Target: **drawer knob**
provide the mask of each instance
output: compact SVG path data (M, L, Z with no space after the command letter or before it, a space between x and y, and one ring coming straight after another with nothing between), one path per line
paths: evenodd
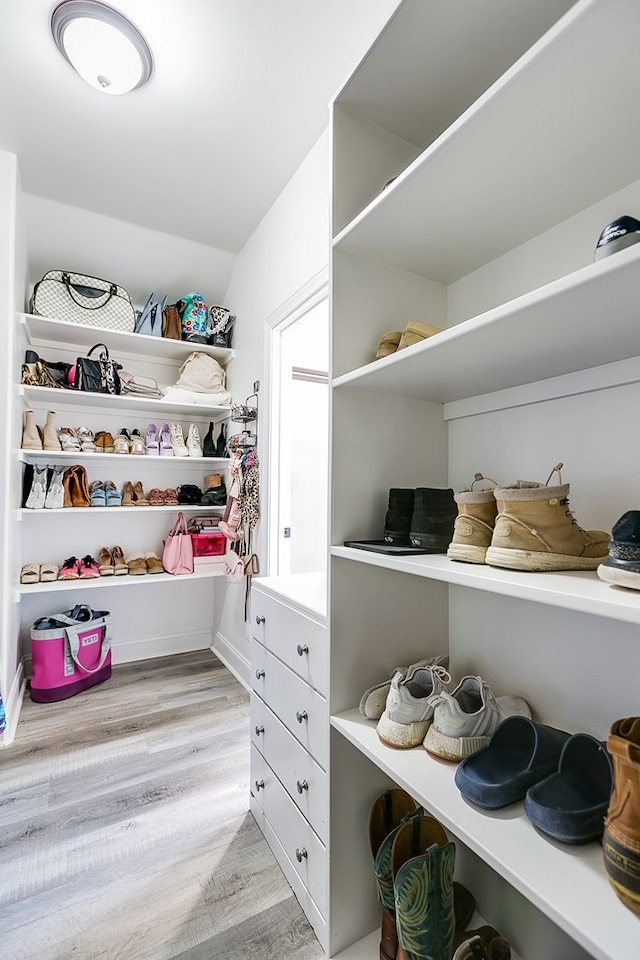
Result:
M308 854L306 848L296 848L296 858L300 864L302 860L308 858Z
M303 655L308 653L309 649L308 645L302 645L298 644L296 649L299 656L303 656Z
M263 725L256 725L255 728L255 732L258 736L263 733L264 733L264 729L265 729Z
M257 679L262 679L265 675L265 670L263 669L257 669L255 673Z
M257 615L256 618L256 625L260 625L265 623L265 616L263 615Z
M308 715L306 710L302 710L304 711L297 711L296 714L296 718L298 722L298 723L302 724L303 722L304 721L308 719Z
M309 789L309 787L308 783L306 780L300 781L298 779L297 784L297 790L299 794L300 794L304 793L302 792Z
M265 788L265 784L264 780L257 780L255 781L256 791L260 791L260 790Z

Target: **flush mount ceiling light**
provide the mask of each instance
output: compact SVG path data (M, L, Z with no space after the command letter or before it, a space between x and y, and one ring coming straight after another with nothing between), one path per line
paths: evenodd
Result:
M107 94L123 94L142 86L150 79L153 69L153 57L147 42L136 26L119 11L98 0L66 0L55 7L51 20L51 30L58 49L80 76L93 87Z

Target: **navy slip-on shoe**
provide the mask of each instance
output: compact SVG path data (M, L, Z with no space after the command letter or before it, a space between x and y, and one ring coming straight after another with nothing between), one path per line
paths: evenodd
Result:
M505 719L494 732L487 746L463 760L455 772L455 783L463 796L478 806L488 809L495 809L506 806L523 798L530 787L557 771L560 754L571 734L534 721L524 716L512 716Z
M553 838L565 843L578 844L597 839L601 836L604 828L604 821L613 787L613 772L611 758L606 748L606 744L587 734L579 733L574 735L567 741L560 757L558 771L529 789L525 798L525 813L536 828Z

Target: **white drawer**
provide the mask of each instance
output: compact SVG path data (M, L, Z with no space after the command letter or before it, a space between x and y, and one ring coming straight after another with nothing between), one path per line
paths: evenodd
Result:
M284 786L298 808L308 820L322 841L326 843L326 826L328 799L325 773L255 693L251 699L251 739Z
M251 629L254 637L290 667L294 672L322 694L326 696L328 685L328 646L326 625L297 610L283 602L254 589L251 604Z
M274 777L263 756L252 744L250 752L250 794L254 801L262 808L263 806L264 792L267 782Z
M329 726L326 700L304 682L277 658L269 653L255 638L251 643L251 668L253 688L295 738L312 756L325 771L327 763Z
M328 864L326 849L307 821L297 808L278 779L272 774L266 776L264 789L260 791L262 795L262 809L273 830L297 875L310 894L322 915L326 917L327 891L328 880L327 873Z

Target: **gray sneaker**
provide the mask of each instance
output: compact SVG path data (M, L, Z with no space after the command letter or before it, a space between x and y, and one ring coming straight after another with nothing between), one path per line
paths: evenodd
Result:
M508 716L519 715L531 718L531 712L525 700L516 696L495 697L487 683L478 676L465 676L451 694L444 690L435 700L433 718L424 740L424 747L430 754L448 760L459 761L486 746L495 729Z
M451 682L451 676L443 666L415 666L404 676L399 671L392 679L384 711L375 729L381 741L390 746L406 749L414 747L422 743L431 724L434 713L433 701L447 689L445 685Z
M416 667L425 666L442 666L448 669L449 657L445 655L440 655L421 660L407 667L399 666L393 669L389 678L371 686L362 695L359 705L359 711L367 719L378 721L384 712L393 677L400 672L404 677Z

